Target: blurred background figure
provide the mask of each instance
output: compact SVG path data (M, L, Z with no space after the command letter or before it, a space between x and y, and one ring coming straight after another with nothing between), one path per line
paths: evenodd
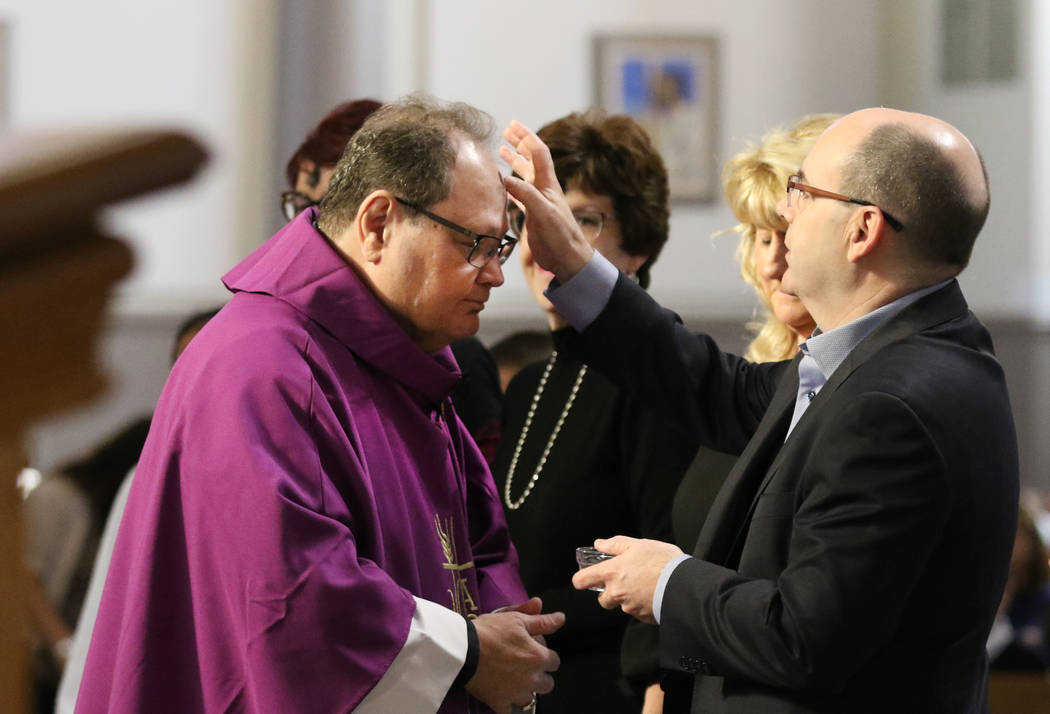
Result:
M988 640L989 668L996 671L1021 672L1050 672L1050 551L1040 535L1030 511L1023 506L1019 513L1017 534L1013 549L1007 582L1000 608Z
M1041 492L1031 489L1026 489L1021 495L1021 505L1028 510L1043 541L1050 546L1050 492Z
M79 613L73 617L76 627L65 650L67 656L54 703L55 714L72 714L74 709L99 604L118 530L133 477L135 464L145 442L146 433L142 432L142 442L136 442L133 450L129 445L123 453L134 458L129 465L123 466L123 474L102 517L96 525L101 530L88 560L89 577ZM173 344L172 359L173 364L204 325L218 312L218 308L191 315L178 327ZM112 482L111 476L100 472L100 477ZM59 523L53 522L51 527L62 528ZM40 711L51 711L43 707Z
M118 523L122 506L121 493L126 491L129 475L139 457L150 427L150 415L145 415L134 419L84 456L39 476L39 481L25 494L26 555L29 590L26 594L33 630L33 688L39 711L50 713L60 679L64 676L75 643L73 627L82 616L91 596L89 584L100 552L106 548L105 529L112 515ZM213 311L192 316L179 326L173 349L172 362Z
M498 367L500 386L501 392L505 393L511 379L524 367L535 362L547 359L552 351L552 344L549 332L544 332L532 330L524 330L512 333L501 339L491 346L490 352Z
M743 280L754 287L763 308L762 319L748 324L755 335L744 356L755 363L792 359L796 355L799 343L809 337L816 325L798 298L780 290L780 281L786 267L784 239L787 223L776 213L776 205L784 194L789 176L796 173L818 137L840 115L816 114L805 117L788 129L778 128L768 131L759 144L737 154L726 162L722 175L724 198L740 223L730 231L740 234L736 255ZM701 446L675 494L672 509L673 541L687 553L693 550L705 519L717 493L738 457ZM624 667L637 680L653 680L656 676L657 663L650 658L639 658L636 654L639 650L628 636L624 643ZM666 711L687 711L693 682L693 676L668 675L673 694L668 697ZM661 695L653 691L649 698L656 712L655 702Z
M670 501L681 477L696 451L696 442L657 419L603 377L557 354L558 334L554 332L554 350L546 361L525 367L509 382L504 399L503 431L492 474L502 493L511 535L519 553L522 578L528 591L542 598L546 608L566 612L566 625L548 641L562 658L553 694L540 697L538 709L545 714L564 712L637 712L641 701L624 685L620 664L621 641L629 619L622 612L602 610L593 593L574 590L569 579L576 570L575 549L607 534L623 532L641 537L670 539ZM551 151L557 176L580 227L592 244L622 272L647 287L651 268L667 239L669 214L667 172L647 133L630 117L589 112L567 116L545 125L538 133ZM543 295L552 275L533 263L520 209L509 206L511 229L520 237L519 253L526 282L553 331L568 324ZM655 654L656 627L633 623L639 630L634 640Z
M349 140L371 113L383 105L374 99L360 99L343 103L331 110L306 137L287 163L285 173L290 189L281 194L281 206L285 220L291 220L304 209L318 204L327 191L333 169L342 155Z

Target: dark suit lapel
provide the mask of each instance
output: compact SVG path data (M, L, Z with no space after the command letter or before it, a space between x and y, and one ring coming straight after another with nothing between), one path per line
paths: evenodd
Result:
M751 496L765 474L768 466L782 444L792 414L798 387L798 355L787 368L755 432L720 489L704 523L694 550L694 555L710 562L722 563L730 551L752 500Z
M762 481L753 492L753 496L743 520L739 538L746 537L746 529L758 499L764 491L795 440L801 438L807 425L818 420L824 407L833 397L834 393L849 377L855 370L887 345L933 327L946 321L966 316L968 308L957 282L953 280L950 284L910 305L858 344L834 372L814 399L765 473ZM793 406L797 391L797 369L796 365L795 388L791 396Z

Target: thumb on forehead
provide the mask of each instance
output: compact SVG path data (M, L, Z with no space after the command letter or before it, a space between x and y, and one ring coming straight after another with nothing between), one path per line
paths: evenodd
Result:
M515 176L505 176L504 181L508 193L515 202L527 212L532 208L539 206L537 202L541 202L545 199L536 188L530 183Z

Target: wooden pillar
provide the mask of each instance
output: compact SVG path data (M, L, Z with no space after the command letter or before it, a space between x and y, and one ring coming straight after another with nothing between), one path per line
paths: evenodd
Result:
M179 133L146 131L111 131L41 135L11 135L0 137L0 484L0 646L0 701L5 712L28 712L25 598L21 584L22 532L15 478L25 465L24 434L33 421L96 397L106 386L96 352L108 296L116 282L130 270L133 256L125 244L102 234L97 227L99 211L107 204L189 179L204 161L204 152L195 141Z

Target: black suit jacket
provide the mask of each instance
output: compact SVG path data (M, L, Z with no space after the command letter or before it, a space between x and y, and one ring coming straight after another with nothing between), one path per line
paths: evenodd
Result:
M859 344L827 382L785 442L797 390L797 361L757 365L720 351L708 336L687 332L678 319L621 276L607 308L571 345L593 365L695 431L707 446L741 456L715 500L692 557L672 573L661 605L661 660L665 667L694 673L693 712L986 712L986 638L1004 586L1016 524L1018 477L1016 440L1004 377L986 330L969 311L956 281L911 305Z

